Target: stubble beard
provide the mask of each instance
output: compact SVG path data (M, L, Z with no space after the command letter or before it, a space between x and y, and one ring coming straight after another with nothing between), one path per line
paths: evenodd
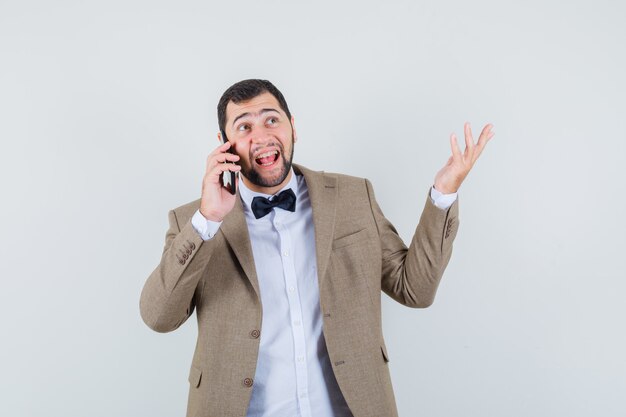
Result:
M277 177L271 178L264 178L258 170L253 167L254 161L252 157L250 157L250 167L244 168L242 165L241 174L245 176L252 184L262 187L274 187L282 183L288 175L292 165L294 150L294 138L292 133L292 142L291 153L288 159L285 156L284 149L280 143L278 145L280 152L280 159L282 159L282 168Z

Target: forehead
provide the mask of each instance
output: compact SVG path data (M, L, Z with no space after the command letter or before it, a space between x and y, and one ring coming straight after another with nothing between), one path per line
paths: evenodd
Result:
M229 102L226 107L226 123L242 114L247 113L256 113L262 109L270 108L275 109L282 114L284 113L275 97L270 92L265 92L249 100L240 102L240 103Z

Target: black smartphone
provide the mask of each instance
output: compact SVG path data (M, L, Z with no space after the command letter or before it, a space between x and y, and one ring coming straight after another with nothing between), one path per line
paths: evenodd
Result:
M236 173L231 171L225 171L222 175L222 184L231 194L236 195ZM226 143L228 140L224 131L225 130L221 130L221 136L223 143ZM231 147L228 149L228 153L235 154L231 143Z

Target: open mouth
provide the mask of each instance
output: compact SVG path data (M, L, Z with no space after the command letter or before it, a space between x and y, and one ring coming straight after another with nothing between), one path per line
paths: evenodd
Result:
M259 165L265 168L272 167L278 160L281 153L277 150L268 151L263 153L259 155L255 158L255 162Z

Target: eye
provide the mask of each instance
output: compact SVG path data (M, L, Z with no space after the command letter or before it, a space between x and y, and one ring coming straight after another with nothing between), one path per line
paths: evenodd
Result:
M238 132L239 131L243 131L249 128L250 127L246 124L242 124L237 127Z
M277 124L279 120L278 119L277 117L271 117L267 119L267 124L269 125L273 125Z

